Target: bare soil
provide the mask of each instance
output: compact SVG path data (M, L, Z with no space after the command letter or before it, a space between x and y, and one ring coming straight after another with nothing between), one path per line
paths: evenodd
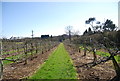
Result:
M78 75L78 79L84 79L85 81L85 79L89 80L87 79L92 80L90 79L95 80L105 80L106 81L112 79L116 74L114 68L114 67L111 60L104 63L99 64L93 67L88 69L88 68L83 67L85 66L80 66L91 62L93 62L93 55L90 51L90 54L88 51L86 56L82 56L84 55L84 51L83 53L82 49L80 53L75 51L71 48L67 46L65 46L70 55L72 60L73 60L74 65L76 68ZM97 55L97 59L98 58L101 56Z
M90 69L81 66L82 65L89 63L93 61L93 55L92 53L88 53L88 51L86 56L83 56L83 52L81 49L81 53L74 51L75 50L69 47L65 46L70 55L72 60L73 60L74 65L76 68L78 75L78 79L92 79L96 80L101 79L107 80L111 79L116 75L115 72L112 62L113 61L108 61L104 63L102 63L91 68L88 68ZM44 53L45 54L39 54L32 60L28 59L28 63L25 65L24 66L24 62L18 63L14 63L4 66L4 72L3 79L20 79L30 76L36 72L36 71L44 62L49 56L53 50L55 50L56 47L55 47L49 51ZM98 59L100 56L97 55ZM79 67L80 65L81 67Z
M53 50L55 50L57 46L55 47L49 51L45 52L43 53L45 54L36 54L38 55L34 57L33 60L29 59L26 61L28 62L26 65L24 61L20 63L14 63L4 66L4 70L3 73L4 71L3 78L4 79L22 79L26 77L30 76L35 73L35 72L44 62L49 56Z

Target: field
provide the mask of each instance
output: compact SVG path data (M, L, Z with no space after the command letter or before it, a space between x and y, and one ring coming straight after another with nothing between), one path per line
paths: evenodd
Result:
M106 81L109 80L114 79L118 71L118 75L119 73L120 55L114 52L115 51L114 48L110 48L104 49L106 48L100 47L99 48L100 43L97 47L97 43L95 46L91 45L87 45L86 42L80 45L78 41L76 44L76 40L83 40L81 39L76 39L74 36L70 44L69 38L63 41L55 40L56 38L54 40L52 39L26 39L17 41L15 40L4 40L3 43L2 57L3 67L3 74L1 68L2 77L3 75L3 79L74 79L89 80L93 80L93 81L98 79L100 80L105 79ZM107 49L110 49L110 51L108 50Z

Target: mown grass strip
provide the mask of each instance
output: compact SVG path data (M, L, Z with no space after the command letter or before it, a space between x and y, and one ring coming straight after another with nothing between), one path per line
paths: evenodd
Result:
M68 53L65 49L63 43L61 43L58 47L45 62L36 72L37 73L33 74L30 78L29 76L29 79L77 79L77 73L74 67L71 59L69 55L68 54Z

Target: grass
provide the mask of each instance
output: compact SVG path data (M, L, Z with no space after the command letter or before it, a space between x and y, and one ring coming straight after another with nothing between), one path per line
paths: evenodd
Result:
M109 53L100 51L96 51L96 55L97 54L101 56L105 56L106 57L111 55Z
M7 54L16 53L18 51L16 50L10 50L12 51L3 52L3 54ZM19 52L24 50L22 47L20 50L19 48Z
M73 65L72 60L71 60L69 55L68 54L68 53L65 49L63 43L61 43L55 51L54 49L54 51L48 59L49 60L46 60L44 64L37 70L35 74L34 74L30 77L28 78L31 79L77 79L77 75L76 75L77 73Z
M31 52L27 53L27 56L26 58L26 55L23 53L12 56L6 58L8 59L15 59L13 60L18 59L27 58L28 57L31 56ZM12 61L4 60L3 63L4 65L8 64L13 63ZM33 51L33 55L35 52L36 51Z
M96 54L104 57L109 57L111 55L107 52L99 51L96 51ZM120 55L115 55L117 56L114 56L117 62L120 63ZM82 45L78 48L82 48L80 49L84 50L84 47Z
M12 63L15 63L11 61L4 60L3 63L4 65Z
M31 54L31 52L29 52L28 51L27 56L26 58L26 55L23 53L17 54L13 56L7 57L7 59L15 59L13 60L18 59L27 58L28 57L32 55ZM14 62L6 60L4 60L3 63L4 65L12 63L14 63ZM17 51L16 50L12 50L11 53L17 53ZM36 53L36 51L35 49L32 53L33 53L33 57ZM22 51L23 51L23 49L19 50ZM41 52L40 50L39 52ZM6 53L6 52L5 51L5 53Z
M118 56L115 56L115 58L119 64L120 62L120 55L116 55Z
M8 59L17 59L17 58L22 56L22 54L17 55L8 57L6 58ZM4 65L8 64L13 63L12 61L4 60L3 63Z
M100 51L97 51L96 54L106 57L109 57L111 55L109 53ZM116 56L114 56L117 62L120 63L120 56L118 55Z
M81 45L79 48L83 50L84 50L84 47Z

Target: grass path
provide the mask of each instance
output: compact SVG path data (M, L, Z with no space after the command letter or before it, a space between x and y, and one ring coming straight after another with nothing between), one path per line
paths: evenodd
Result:
M61 43L55 51L54 49L54 51L48 59L49 60L46 60L44 64L37 70L35 74L34 74L30 77L28 78L31 79L77 79L77 73L74 67L71 59L69 55L68 54L68 53L65 49L63 43Z

